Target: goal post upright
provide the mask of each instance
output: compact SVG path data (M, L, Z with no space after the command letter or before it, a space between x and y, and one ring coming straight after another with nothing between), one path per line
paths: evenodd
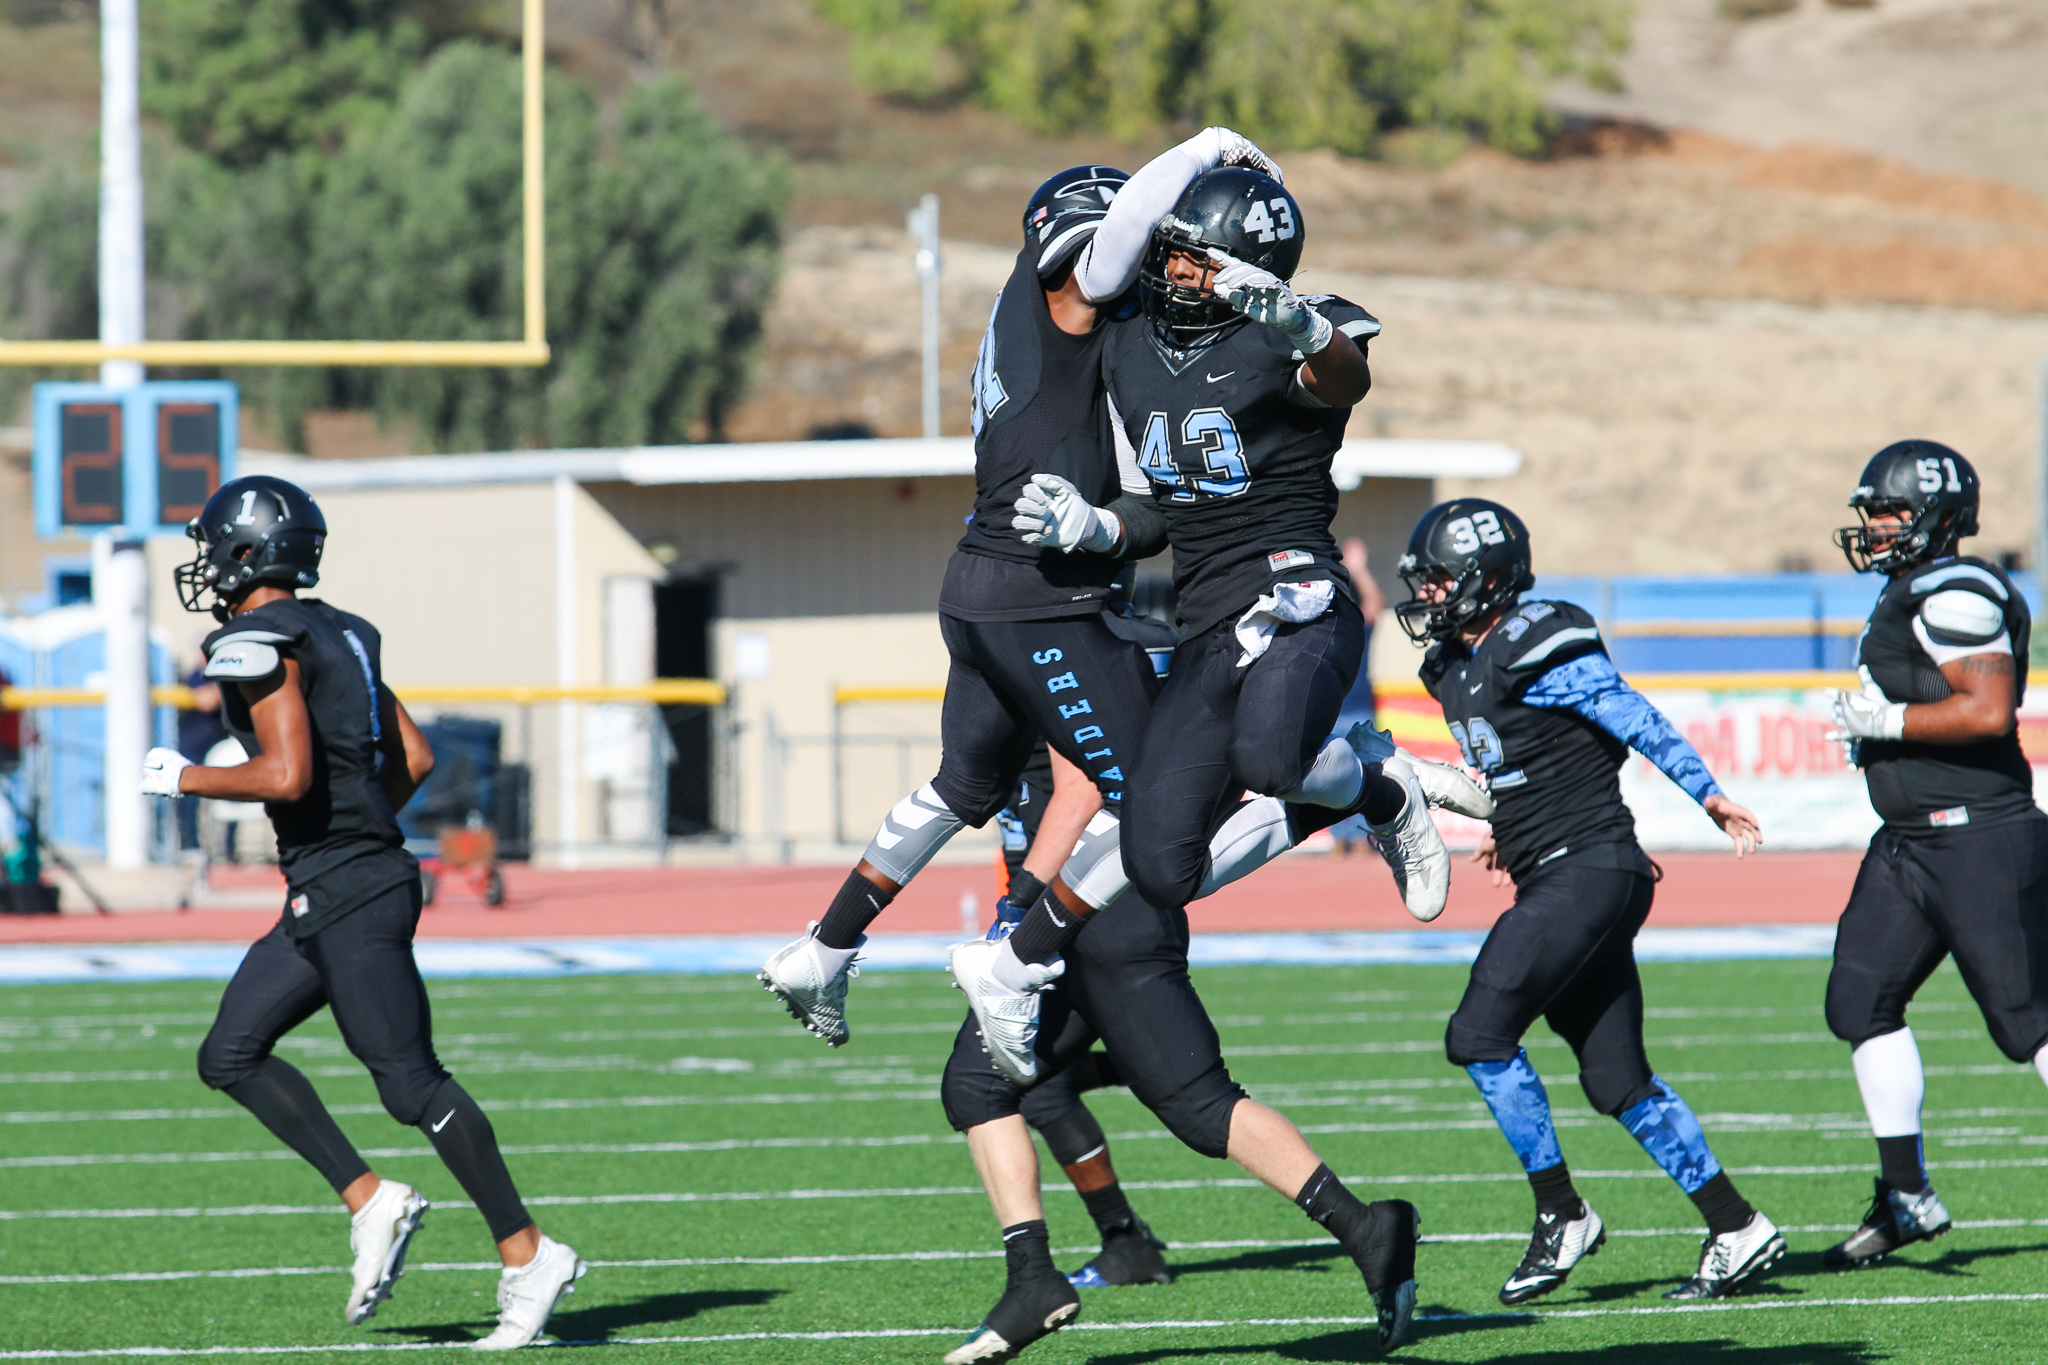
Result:
M0 339L0 366L89 366L124 360L150 366L272 367L539 367L550 361L545 322L544 158L544 0L521 0L522 111L523 339L516 341L317 341L227 340L110 342L78 340L30 341Z

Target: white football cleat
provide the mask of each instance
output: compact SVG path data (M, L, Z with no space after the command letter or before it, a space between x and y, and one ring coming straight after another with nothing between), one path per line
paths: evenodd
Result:
M1018 1085L1028 1087L1038 1080L1038 1066L1034 1050L1041 1010L1039 995L1064 972L1064 961L1021 965L1034 983L1026 990L1013 989L995 975L995 963L1000 953L1015 954L1009 938L1001 941L973 940L952 947L948 966L957 986L966 994L986 1051L997 1069Z
M349 1325L360 1325L373 1317L379 1305L391 1296L397 1280L402 1274L409 1244L430 1205L415 1189L400 1182L384 1179L368 1202L351 1217L350 1244L353 1252L352 1287L344 1315Z
M867 940L863 934L852 949L832 949L817 942L818 923L813 921L803 936L773 953L756 978L783 1002L796 1021L834 1047L844 1046L850 1035L845 1019L845 1006L850 978L859 976L856 954Z
M1430 816L1428 797L1415 769L1398 756L1384 761L1382 771L1408 788L1408 799L1399 814L1385 825L1368 825L1369 839L1388 864L1410 915L1426 923L1438 917L1447 903L1450 873L1450 855Z
M1496 803L1487 790L1460 767L1423 759L1403 751L1398 751L1399 757L1415 774L1431 807L1446 809L1475 820L1490 821L1496 812Z
M571 1248L543 1235L534 1258L524 1266L503 1269L498 1289L499 1324L489 1335L471 1343L471 1350L492 1351L517 1349L533 1342L561 1298L574 1291L575 1281L587 1273L587 1266Z
M1693 1277L1680 1286L1663 1294L1664 1299L1686 1301L1724 1297L1780 1259L1787 1251L1786 1243L1773 1222L1759 1211L1741 1230L1704 1239L1700 1267Z
M1562 1285L1579 1262L1597 1253L1606 1241L1605 1225L1591 1206L1582 1199L1577 1217L1539 1212L1526 1253L1499 1293L1500 1302L1510 1306L1547 1294Z

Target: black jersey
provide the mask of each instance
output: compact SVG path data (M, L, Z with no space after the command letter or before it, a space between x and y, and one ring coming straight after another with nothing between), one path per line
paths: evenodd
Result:
M1103 357L1107 387L1166 525L1172 547L1180 629L1191 636L1245 610L1277 583L1334 580L1347 595L1354 593L1329 528L1339 500L1330 472L1351 409L1313 405L1296 383L1303 357L1277 329L1247 322L1206 348L1182 353L1165 348L1143 316L1113 323ZM1355 305L1331 295L1310 299L1322 316L1361 343L1379 331L1379 323Z
M2015 660L2015 705L2024 699L2030 627L2029 607L2002 569L1980 558L1962 557L1934 561L1893 578L1881 594L1859 642L1858 663L1890 702L1938 702L1953 693L1940 671L1942 662L1981 652L2010 652ZM1862 739L1857 745L1857 762L1864 770L1872 805L1889 826L1906 833L2008 822L2033 813L2032 770L2022 750L2016 726L2006 734L1967 745Z
M233 680L256 681L277 674L285 657L297 661L312 732L313 777L307 793L297 801L265 803L276 833L280 866L288 885L287 930L295 937L306 936L419 872L417 862L403 849L403 838L382 779L387 726L395 723L395 710L381 681L381 636L368 622L316 599L287 599L241 613L205 639L208 675L222 683L222 717L229 731L253 757L260 752L248 703Z
M1037 271L1038 246L1025 246L992 311L974 371L972 422L976 442L976 507L943 579L939 609L962 620L1016 620L1094 614L1106 597L1119 564L1107 557L1025 545L1012 526L1013 504L1034 473L1054 473L1072 482L1089 501L1102 506L1117 497L1120 487L1099 368L1105 327L1077 337L1064 331L1053 321Z
M1471 652L1456 640L1431 647L1420 670L1423 684L1439 703L1468 764L1486 774L1498 807L1491 828L1502 864L1519 884L1539 869L1567 862L1648 871L1647 860L1636 843L1632 815L1621 798L1618 776L1629 746L1592 721L1573 712L1528 705L1521 696L1548 669L1583 654L1606 651L1591 616L1567 602L1530 601L1509 612Z

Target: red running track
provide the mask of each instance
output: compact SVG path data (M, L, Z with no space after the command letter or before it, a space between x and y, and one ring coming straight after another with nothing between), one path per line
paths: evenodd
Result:
M495 910L445 881L441 902L426 912L420 930L423 937L467 938L800 933L807 920L818 917L846 876L839 867L741 867L569 871L513 865L506 867L507 904ZM1668 853L1651 923L1668 926L1830 922L1845 904L1861 854L1853 851L1766 853L1740 862L1729 854ZM1295 854L1192 908L1194 931L1414 930L1379 858L1361 854ZM268 929L276 910L202 910L40 918L0 918L0 944L38 942L250 941ZM974 892L984 921L992 909L996 886L992 866L935 865L926 869L878 922L882 932L958 933L963 892ZM1458 856L1450 905L1435 927L1483 930L1512 901L1510 892ZM272 873L229 870L244 886L281 885Z

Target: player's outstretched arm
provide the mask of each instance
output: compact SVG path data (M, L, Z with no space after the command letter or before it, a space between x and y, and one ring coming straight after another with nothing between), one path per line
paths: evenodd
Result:
M1524 690L1523 700L1530 705L1575 711L1647 757L1658 769L1695 799L1734 843L1738 858L1759 848L1763 839L1755 816L1724 795L1696 749L1641 694L1627 684L1603 652L1583 654L1549 668Z

